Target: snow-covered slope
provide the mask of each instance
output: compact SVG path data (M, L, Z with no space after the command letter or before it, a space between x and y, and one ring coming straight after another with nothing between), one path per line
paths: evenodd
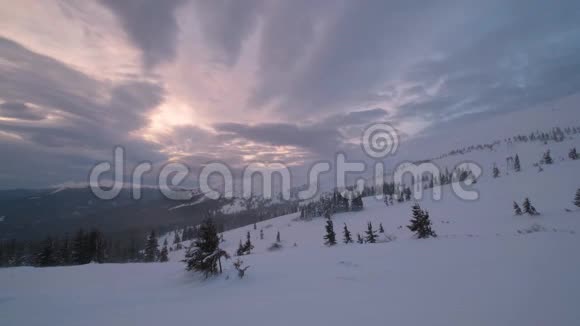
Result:
M487 173L473 186L480 194L479 200L467 202L454 196L449 186L444 187L442 201L433 201L428 190L420 204L429 211L438 239L416 240L406 227L410 217L410 202L387 207L382 201L367 196L363 211L338 214L332 217L338 237L345 223L355 237L366 229L367 222L372 222L376 230L381 222L386 232L376 244L339 244L333 247L323 246L324 218L302 221L294 214L284 216L224 233L223 248L232 254L249 231L255 248L251 255L241 257L250 267L245 278L238 279L230 261L224 264L225 274L208 280L184 270L183 250L170 252L170 263L92 265L38 269L29 267L0 269L0 325L163 325L167 324L252 325L349 325L358 324L395 325L577 325L580 318L580 283L576 280L580 274L580 211L572 205L574 194L580 186L580 161L562 160L572 146L580 147L577 138L558 143L530 143L499 147L492 151L479 151L438 160L437 164L452 166L456 161L471 160L481 163ZM518 173L502 171L502 177L495 179L490 176L491 165L515 153L520 154L523 171ZM513 216L512 201L521 202L528 196L541 215L537 216ZM555 164L544 167L543 173L533 166L547 149L551 149ZM283 248L275 251L268 250L280 231Z

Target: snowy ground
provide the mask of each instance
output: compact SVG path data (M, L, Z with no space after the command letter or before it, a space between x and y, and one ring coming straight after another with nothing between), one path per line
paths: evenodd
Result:
M223 247L232 254L249 231L256 247L253 254L242 258L250 267L246 278L238 279L229 261L223 275L207 280L184 270L183 250L171 252L169 264L112 264L49 268L16 268L0 269L0 326L63 325L250 325L484 325L578 325L580 294L580 254L580 211L571 207L575 190L580 188L580 161L559 161L575 143L567 142L556 145L518 145L517 151L522 158L523 171L493 179L488 172L475 186L481 197L476 202L465 202L454 196L448 187L443 190L443 201L433 202L427 192L421 205L430 212L438 239L415 240L405 227L410 217L410 202L388 207L372 198L365 198L365 209L361 212L338 214L332 217L339 240L344 222L355 236L365 230L367 222L382 223L387 233L395 241L372 244L341 244L330 248L323 246L324 220L299 221L294 214L259 223L225 233ZM528 196L541 216L512 216L512 201L522 202ZM475 153L457 159L483 160L486 166L512 153L504 149L496 154ZM532 165L548 147L557 162L540 173ZM277 230L281 233L283 249L273 252L266 250L274 241ZM259 230L264 229L265 240L259 240Z

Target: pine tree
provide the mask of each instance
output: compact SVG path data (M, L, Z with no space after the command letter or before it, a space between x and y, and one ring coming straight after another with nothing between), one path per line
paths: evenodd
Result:
M72 257L72 263L80 265L89 263L91 259L88 255L87 242L86 238L85 233L81 228L76 234L73 240Z
M251 249L252 251L254 247L251 241L251 236L249 231L248 230L246 241L244 245L244 253L247 254L251 254Z
M244 255L244 246L241 239L240 239L238 248L236 252L237 257L238 256L240 256Z
M177 244L181 242L181 241L178 231L176 231L178 230L174 231L174 235L173 244Z
M152 230L147 239L145 250L144 261L147 262L154 262L157 260L158 256L158 242L157 237L154 230Z
M351 232L348 229L346 224L344 224L343 233L343 242L346 244L352 243L353 241L351 236Z
M514 210L514 214L517 215L522 215L522 211L519 205L514 201L513 206Z
M382 223L380 223L379 226L379 233L385 233L384 229L382 225Z
M72 262L71 249L70 242L68 236L69 235L66 235L62 242L59 252L60 264L65 265L70 265Z
M357 243L362 244L364 243L364 239L363 238L360 234L361 233L357 233Z
M535 208L531 203L529 199L529 198L526 197L523 204L522 205L524 214L533 215L539 215L539 214Z
M497 166L497 165L494 164L493 169L493 176L494 178L498 178L500 176L500 172Z
M518 155L516 154L514 162L514 169L516 172L520 172L521 171L520 160Z
M263 240L264 238L264 233L262 228L260 231L260 240Z
M278 231L276 237L276 242L279 242L277 243L281 242L280 233L280 231Z
M167 245L164 245L159 255L159 262L168 262L169 260L168 256L168 252Z
M219 247L219 239L217 234L217 230L211 218L207 218L201 225L198 231L199 235L188 250L183 261L186 263L186 269L201 272L207 277L221 272L221 258L224 257L228 259L229 255Z
M544 153L543 160L544 163L550 165L548 164L553 164L553 159L552 159L550 154L550 150L548 150L548 151Z
M576 193L574 201L574 205L580 208L580 189L578 189Z
M411 225L407 226L410 231L415 232L416 236L420 239L424 238L435 237L438 235L434 232L431 227L431 223L428 212L421 209L419 205L415 203L412 208L412 214Z
M56 266L57 264L54 242L52 238L48 236L43 242L39 252L37 253L35 263L36 266L41 267Z
M333 223L331 219L327 219L325 228L326 230L326 234L324 237L325 241L324 243L329 246L332 246L336 244L336 235L333 228Z
M365 242L370 243L376 243L376 239L377 237L375 229L374 231L371 222L368 222L367 225L367 229L365 232Z
M255 222L253 225L254 230L257 230L257 226Z
M578 155L576 149L577 148L572 148L569 153L569 158L572 160L576 160L578 159Z

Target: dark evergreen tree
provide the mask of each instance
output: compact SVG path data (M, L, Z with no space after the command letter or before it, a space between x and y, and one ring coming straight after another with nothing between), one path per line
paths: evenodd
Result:
M277 243L281 242L280 233L280 231L278 231L276 237L276 242L279 242Z
M333 223L331 219L327 219L325 228L326 232L326 234L324 237L325 241L324 243L329 246L335 245L336 243L336 235L333 228Z
M526 197L522 205L523 209L523 213L530 215L539 215L539 214L536 209L531 203L529 199L529 198Z
M263 240L264 238L264 234L263 229L260 229L260 239Z
M43 242L39 251L36 256L35 265L39 267L43 267L56 266L58 263L56 256L55 245L53 240L51 237L47 237Z
M436 237L436 233L431 229L431 223L428 212L421 209L419 205L415 203L412 208L412 215L411 224L407 226L410 231L414 232L419 239L432 237Z
M181 242L181 239L177 230L175 232L174 230L174 235L173 244L177 244Z
M550 150L549 150L545 152L543 156L543 161L544 163L550 165L548 164L553 164L553 160L550 153Z
M147 262L153 262L157 261L158 257L158 240L156 234L154 230L152 230L147 239L144 255L144 261Z
M363 238L360 234L361 233L357 233L357 243L362 244L364 243L364 239Z
M382 225L382 223L380 223L379 226L379 233L385 233L384 229Z
M164 245L159 255L159 262L168 262L169 260L168 256L168 252L167 245Z
M255 222L253 225L254 230L257 230L257 226Z
M574 205L580 208L580 189L578 189L576 193L574 201Z
M576 160L578 159L578 155L576 149L577 148L572 148L569 153L569 158L572 160Z
M252 251L254 247L251 241L251 236L249 230L247 233L246 241L244 245L244 254L251 254L251 249Z
M65 235L65 237L62 241L59 251L59 256L58 254L60 261L58 262L62 265L70 265L72 262L72 251L68 235Z
M514 201L513 206L514 210L514 214L517 215L522 215L522 211L519 205Z
M348 229L346 224L344 224L343 231L343 242L346 244L352 243L353 241L351 236L351 232Z
M236 252L237 257L238 256L240 256L244 255L244 246L241 239L240 239L238 248Z
M91 258L88 253L88 247L87 238L84 231L81 228L76 234L73 241L72 260L74 264L86 264L90 262Z
M516 154L514 162L514 169L516 172L520 172L521 171L520 160L518 155Z
M207 277L221 272L221 257L229 258L229 255L219 247L219 239L216 228L211 218L207 218L199 227L197 239L193 241L192 245L188 250L183 261L186 263L186 269L201 272Z
M373 223L369 222L367 224L367 229L365 232L365 242L370 243L376 243L376 241L377 235L375 230L373 230L372 224Z
M500 172L497 166L497 165L494 164L493 169L493 176L494 178L498 178L500 176Z
M352 199L351 206L353 211L359 211L363 209L364 203L363 205L362 195L359 195Z

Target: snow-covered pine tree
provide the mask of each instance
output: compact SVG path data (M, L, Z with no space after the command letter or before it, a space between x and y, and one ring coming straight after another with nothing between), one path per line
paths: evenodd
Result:
M154 230L152 230L147 239L145 250L144 261L147 262L154 262L157 260L158 252L158 240L156 234Z
M246 241L243 247L244 247L244 254L251 254L251 250L255 249L251 241L251 235L249 231L247 233Z
M500 175L500 173L499 169L496 164L494 164L493 169L493 176L494 178L498 178Z
M377 235L375 230L373 230L372 224L373 223L369 222L367 224L367 229L365 232L365 242L370 243L376 243L376 241Z
M545 152L543 156L543 161L544 163L550 165L548 164L553 164L553 160L550 153L550 150L549 150Z
M240 239L238 248L236 252L237 257L238 256L240 256L244 255L244 246L241 239Z
M517 202L514 201L513 206L514 210L514 214L517 215L522 215L522 211L520 207L517 203Z
M327 219L325 228L326 232L325 236L323 237L325 241L324 242L325 245L332 246L336 244L336 235L333 228L333 223L331 219Z
M431 229L431 223L428 212L421 209L419 205L415 203L412 208L412 214L411 225L407 226L410 231L414 232L419 239L433 237L437 236L435 232Z
M181 242L181 240L177 230L175 232L174 230L174 235L173 244L177 244Z
M569 153L569 158L572 160L576 160L578 159L578 155L576 149L577 148L572 148Z
M352 243L353 241L351 236L351 232L348 229L346 224L345 222L343 229L343 242L346 244Z
M168 252L167 245L164 245L162 249L159 254L159 262L168 262L169 260L168 256Z
M364 240L360 233L357 233L357 243L362 244L364 243Z
M217 234L217 230L211 218L207 218L200 226L198 232L198 236L191 246L188 250L183 261L186 263L186 269L201 272L207 277L221 272L221 257L228 259L229 255L219 247L219 238Z
M382 225L382 223L380 223L379 226L379 233L385 233L384 229Z
M522 205L524 214L533 215L539 215L539 214L535 208L531 203L529 199L529 198L526 197Z
M579 188L576 193L574 201L574 205L580 208L580 188Z
M514 169L516 172L520 172L521 171L520 160L518 155L516 154L514 162Z

